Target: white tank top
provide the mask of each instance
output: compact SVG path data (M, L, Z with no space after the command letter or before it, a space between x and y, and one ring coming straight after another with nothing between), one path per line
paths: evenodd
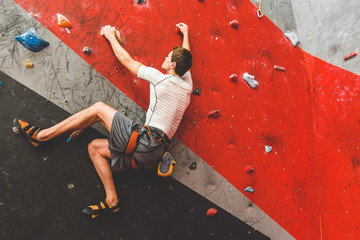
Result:
M190 72L185 73L182 78L172 75L167 75L162 73L156 69L149 67L141 66L138 71L138 77L150 82L150 102L146 117L145 125L155 127L160 129L167 134L167 136L171 139L175 133L180 123L184 113L190 102L191 95L193 86Z

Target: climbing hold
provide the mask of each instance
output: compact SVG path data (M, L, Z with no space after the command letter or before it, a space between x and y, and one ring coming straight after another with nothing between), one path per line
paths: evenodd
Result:
M252 193L254 192L254 189L253 188L249 186L250 187L245 188L244 191Z
M300 41L296 33L291 31L287 31L284 35L288 38L294 47L296 47L299 43L300 45Z
M179 28L177 27L176 26L175 31L177 34L182 34Z
M344 55L344 60L347 60L351 58L356 56L357 55L357 51L355 51L351 53L345 56Z
M73 183L72 183L71 183L67 185L67 187L71 192L75 187Z
M265 152L268 153L272 151L272 146L265 145Z
M229 76L229 80L233 82L237 82L238 80L238 75L237 74L233 74Z
M16 40L29 50L34 52L38 52L45 48L45 47L49 46L49 43L40 38L40 37L34 28L30 28L27 32L21 35L15 37Z
M246 166L244 170L245 170L246 173L252 173L254 171L254 167L251 165L247 165L249 166Z
M257 86L260 84L255 80L255 77L247 73L244 73L243 75L243 79L247 82L250 87L254 89L258 87Z
M135 1L139 4L145 4L145 0L137 0Z
M228 25L228 26L233 28L236 29L238 28L239 24L240 23L236 20L233 20L229 22Z
M196 162L192 162L189 167L190 170L192 170L196 169L197 163Z
M88 47L84 47L83 49L83 53L88 54L86 55L90 55L92 52L90 48Z
M284 67L276 65L274 65L274 68L275 70L284 71L286 70Z
M32 62L30 61L25 61L25 64L26 68L32 68L33 66Z
M117 30L115 30L115 36L120 44L122 45L123 42L121 38L120 32ZM104 35L101 29L100 35L103 36Z
M201 92L201 88L197 88L191 93L194 95L195 95L199 96Z
M2 84L2 82L0 82L0 87Z
M66 28L72 28L72 25L70 21L64 16L58 13L57 12L58 24L60 26Z
M208 215L206 216L213 216L217 214L218 210L214 208L210 208L210 210L209 208L206 214Z
M123 42L121 38L120 32L117 30L115 31L115 35L119 43L122 45Z
M70 142L69 141L78 137L82 134L84 130L79 130L72 132L69 137L66 141L66 142Z
M208 113L208 115L209 118L214 118L215 119L219 117L221 115L220 110L215 110Z

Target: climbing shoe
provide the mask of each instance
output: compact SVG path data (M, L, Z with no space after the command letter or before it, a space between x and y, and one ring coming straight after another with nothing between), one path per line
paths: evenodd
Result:
M162 158L158 165L158 175L162 177L168 177L172 173L174 166L176 163L175 159L171 156L169 152L165 152L165 153Z
M14 123L15 127L16 130L24 135L30 142L34 147L38 147L40 143L40 141L37 137L38 132L43 129L28 123L20 119L14 119Z
M94 218L98 217L101 214L115 214L119 212L120 210L120 205L119 203L114 206L111 206L107 198L105 201L101 202L98 204L89 206L82 210L82 212Z

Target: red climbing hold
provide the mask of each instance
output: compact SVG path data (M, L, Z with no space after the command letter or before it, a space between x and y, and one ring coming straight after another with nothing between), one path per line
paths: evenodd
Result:
M207 215L208 216L213 216L217 214L218 210L214 208L210 208L209 210L208 208Z
M355 51L351 53L345 56L344 55L344 60L347 60L357 55L357 51Z
M282 71L285 71L286 69L284 67L276 65L274 65L274 69Z
M180 29L176 27L175 30L175 31L177 34L181 34L181 33Z
M238 80L238 75L237 74L233 74L229 76L229 80L233 82L237 82Z
M58 21L58 25L65 28L72 28L72 25L70 21L64 16L58 13L57 12Z
M231 21L230 21L228 25L230 26L228 27L231 27L235 29L237 29L239 25L239 22L237 20L233 20Z
M251 165L247 165L249 166L246 166L244 170L245 170L246 173L252 173L254 171L254 167Z
M220 110L215 110L208 113L208 115L209 118L214 118L215 119L219 117L221 115Z

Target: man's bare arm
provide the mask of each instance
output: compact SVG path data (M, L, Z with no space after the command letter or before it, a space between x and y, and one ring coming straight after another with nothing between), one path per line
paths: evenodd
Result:
M115 54L115 55L121 63L123 65L131 72L135 75L137 76L138 71L139 69L143 64L139 62L134 60L130 55L120 44L117 39L115 35L116 31L115 28L108 25L107 25L103 27L101 31L101 35L103 35L107 38L110 43Z
M180 24L176 24L176 25L179 29L183 35L183 42L182 47L190 51L189 37L188 30L188 25L184 23L178 23Z

